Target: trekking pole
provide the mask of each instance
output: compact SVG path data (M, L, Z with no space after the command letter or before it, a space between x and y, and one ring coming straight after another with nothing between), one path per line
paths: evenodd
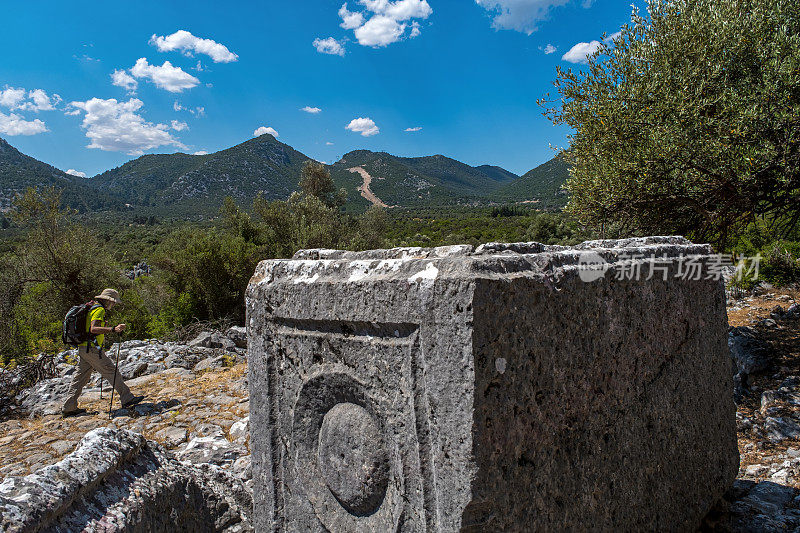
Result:
M101 374L99 382L100 392L100 399L102 402L103 396L102 397L103 390L103 378ZM87 343L87 351L88 349L88 341Z
M117 342L117 354L116 358L115 369L112 386L112 391L111 400L109 408L109 419L113 418L111 414L112 413L113 401L115 388L115 384L118 371L119 358L120 346L121 342Z

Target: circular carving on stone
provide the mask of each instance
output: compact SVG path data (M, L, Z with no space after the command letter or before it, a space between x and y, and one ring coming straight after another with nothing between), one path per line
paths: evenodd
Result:
M289 455L290 464L298 483L295 490L307 497L320 521L328 531L372 532L379 531L396 531L402 510L404 483L400 453L396 444L387 439L387 414L389 406L385 399L370 393L364 383L341 367L324 366L309 375L300 388L292 415L293 421Z
M390 464L378 427L371 414L359 405L347 402L334 405L324 416L319 436L318 463L321 475L331 492L343 507L356 516L365 516L374 512L383 502L390 475Z

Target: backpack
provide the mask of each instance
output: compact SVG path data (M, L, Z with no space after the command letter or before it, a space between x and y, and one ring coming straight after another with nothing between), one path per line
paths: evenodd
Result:
M62 340L64 344L76 346L88 341L92 335L86 329L86 322L88 314L93 310L102 306L95 302L89 302L84 304L76 305L69 309L63 321Z

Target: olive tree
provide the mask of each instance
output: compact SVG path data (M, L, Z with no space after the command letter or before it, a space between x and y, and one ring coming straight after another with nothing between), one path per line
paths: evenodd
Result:
M602 229L612 225L629 232L676 232L724 245L733 231L756 219L766 220L779 232L791 232L800 217L800 3L795 0L649 0L646 16L634 9L630 21L614 39L605 39L583 69L558 70L555 84L561 101L545 103L551 121L571 126L570 147L563 155L572 167L566 187L571 197L566 210L583 222Z
M298 185L303 195L316 197L327 206L337 209L345 204L347 198L347 194L345 189L336 190L335 185L327 168L321 163L309 160L304 165L301 171L301 177Z

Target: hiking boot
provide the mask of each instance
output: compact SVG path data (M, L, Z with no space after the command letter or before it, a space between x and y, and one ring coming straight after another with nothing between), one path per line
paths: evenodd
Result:
M134 406L140 403L145 397L146 396L142 395L140 396L136 396L132 398L128 401L122 404L123 409L124 408L129 408Z
M87 413L87 410L83 408L77 408L77 409L69 411L62 411L62 418L64 418L82 415Z

